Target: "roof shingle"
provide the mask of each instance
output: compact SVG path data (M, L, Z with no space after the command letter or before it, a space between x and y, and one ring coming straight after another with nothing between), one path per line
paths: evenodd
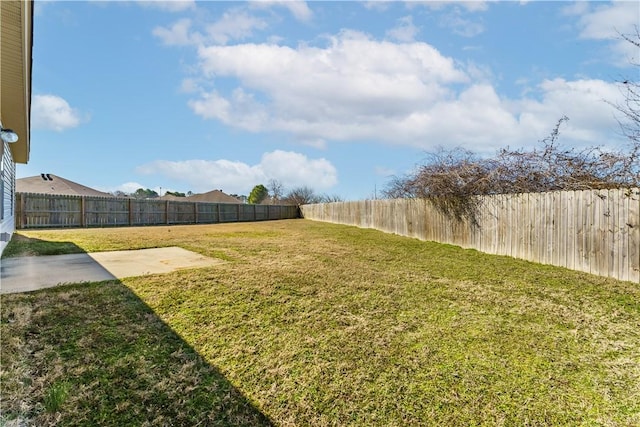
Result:
M106 197L114 197L111 194L99 191L63 178L53 174L42 174L37 176L22 178L16 180L16 192L23 193L55 194L60 195L91 196Z

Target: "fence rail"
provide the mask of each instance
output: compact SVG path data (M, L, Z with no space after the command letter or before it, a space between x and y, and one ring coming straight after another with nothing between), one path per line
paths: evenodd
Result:
M205 224L227 222L260 221L299 218L298 206L284 205L257 205L217 203L120 198L56 195L29 193L16 193L16 229L76 227L139 226L152 225Z
M305 205L301 207L303 217L308 219L359 226L421 239L453 244L492 254L506 255L541 263L559 266L603 276L640 283L640 189L625 189L573 191L487 196L481 197L478 225L451 219L438 210L427 200L408 199L394 200L373 200Z

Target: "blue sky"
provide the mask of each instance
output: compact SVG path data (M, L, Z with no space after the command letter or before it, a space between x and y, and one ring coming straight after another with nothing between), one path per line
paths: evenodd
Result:
M407 174L435 148L460 146L488 156L501 147L532 147L548 134L563 114L570 119L562 129L561 144L574 147L601 145L616 147L623 144L615 111L606 101L617 103L622 96L616 81L639 77L630 62L639 60L638 51L619 39L619 33L629 34L640 21L640 7L637 2L434 2L346 2L260 1L256 2L132 1L90 2L36 1L34 24L31 157L29 164L17 166L18 177L52 173L100 190L132 192L141 187L162 191L201 192L217 189L246 196L255 185L278 179L287 190L304 184L319 192L354 200L375 197L393 175Z

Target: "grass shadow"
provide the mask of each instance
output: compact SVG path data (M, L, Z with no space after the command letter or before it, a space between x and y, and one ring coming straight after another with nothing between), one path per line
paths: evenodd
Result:
M0 424L25 423L32 425L180 425L253 426L272 425L270 419L265 415L215 367L211 365L154 313L152 309L118 280L64 286L30 293L1 295L1 347L3 366Z
M61 255L66 254L74 254L87 253L84 249L72 242L59 242L34 238L29 237L14 232L11 240L2 253L2 259L14 257L29 256Z

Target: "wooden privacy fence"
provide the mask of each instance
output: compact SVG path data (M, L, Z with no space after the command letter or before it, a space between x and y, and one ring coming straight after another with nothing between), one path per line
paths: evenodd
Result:
M412 199L386 200L373 200L305 205L301 207L303 218L375 229L420 239L453 244L492 254L506 255L541 263L559 266L603 276L640 283L640 189L626 189L570 191L508 195L482 196L476 226L468 221L457 221L448 217L434 207L428 200Z
M214 223L290 219L299 217L298 207L289 205L261 205L233 204L163 200L56 195L28 193L16 193L16 229L72 227L142 226L149 225L204 224Z

